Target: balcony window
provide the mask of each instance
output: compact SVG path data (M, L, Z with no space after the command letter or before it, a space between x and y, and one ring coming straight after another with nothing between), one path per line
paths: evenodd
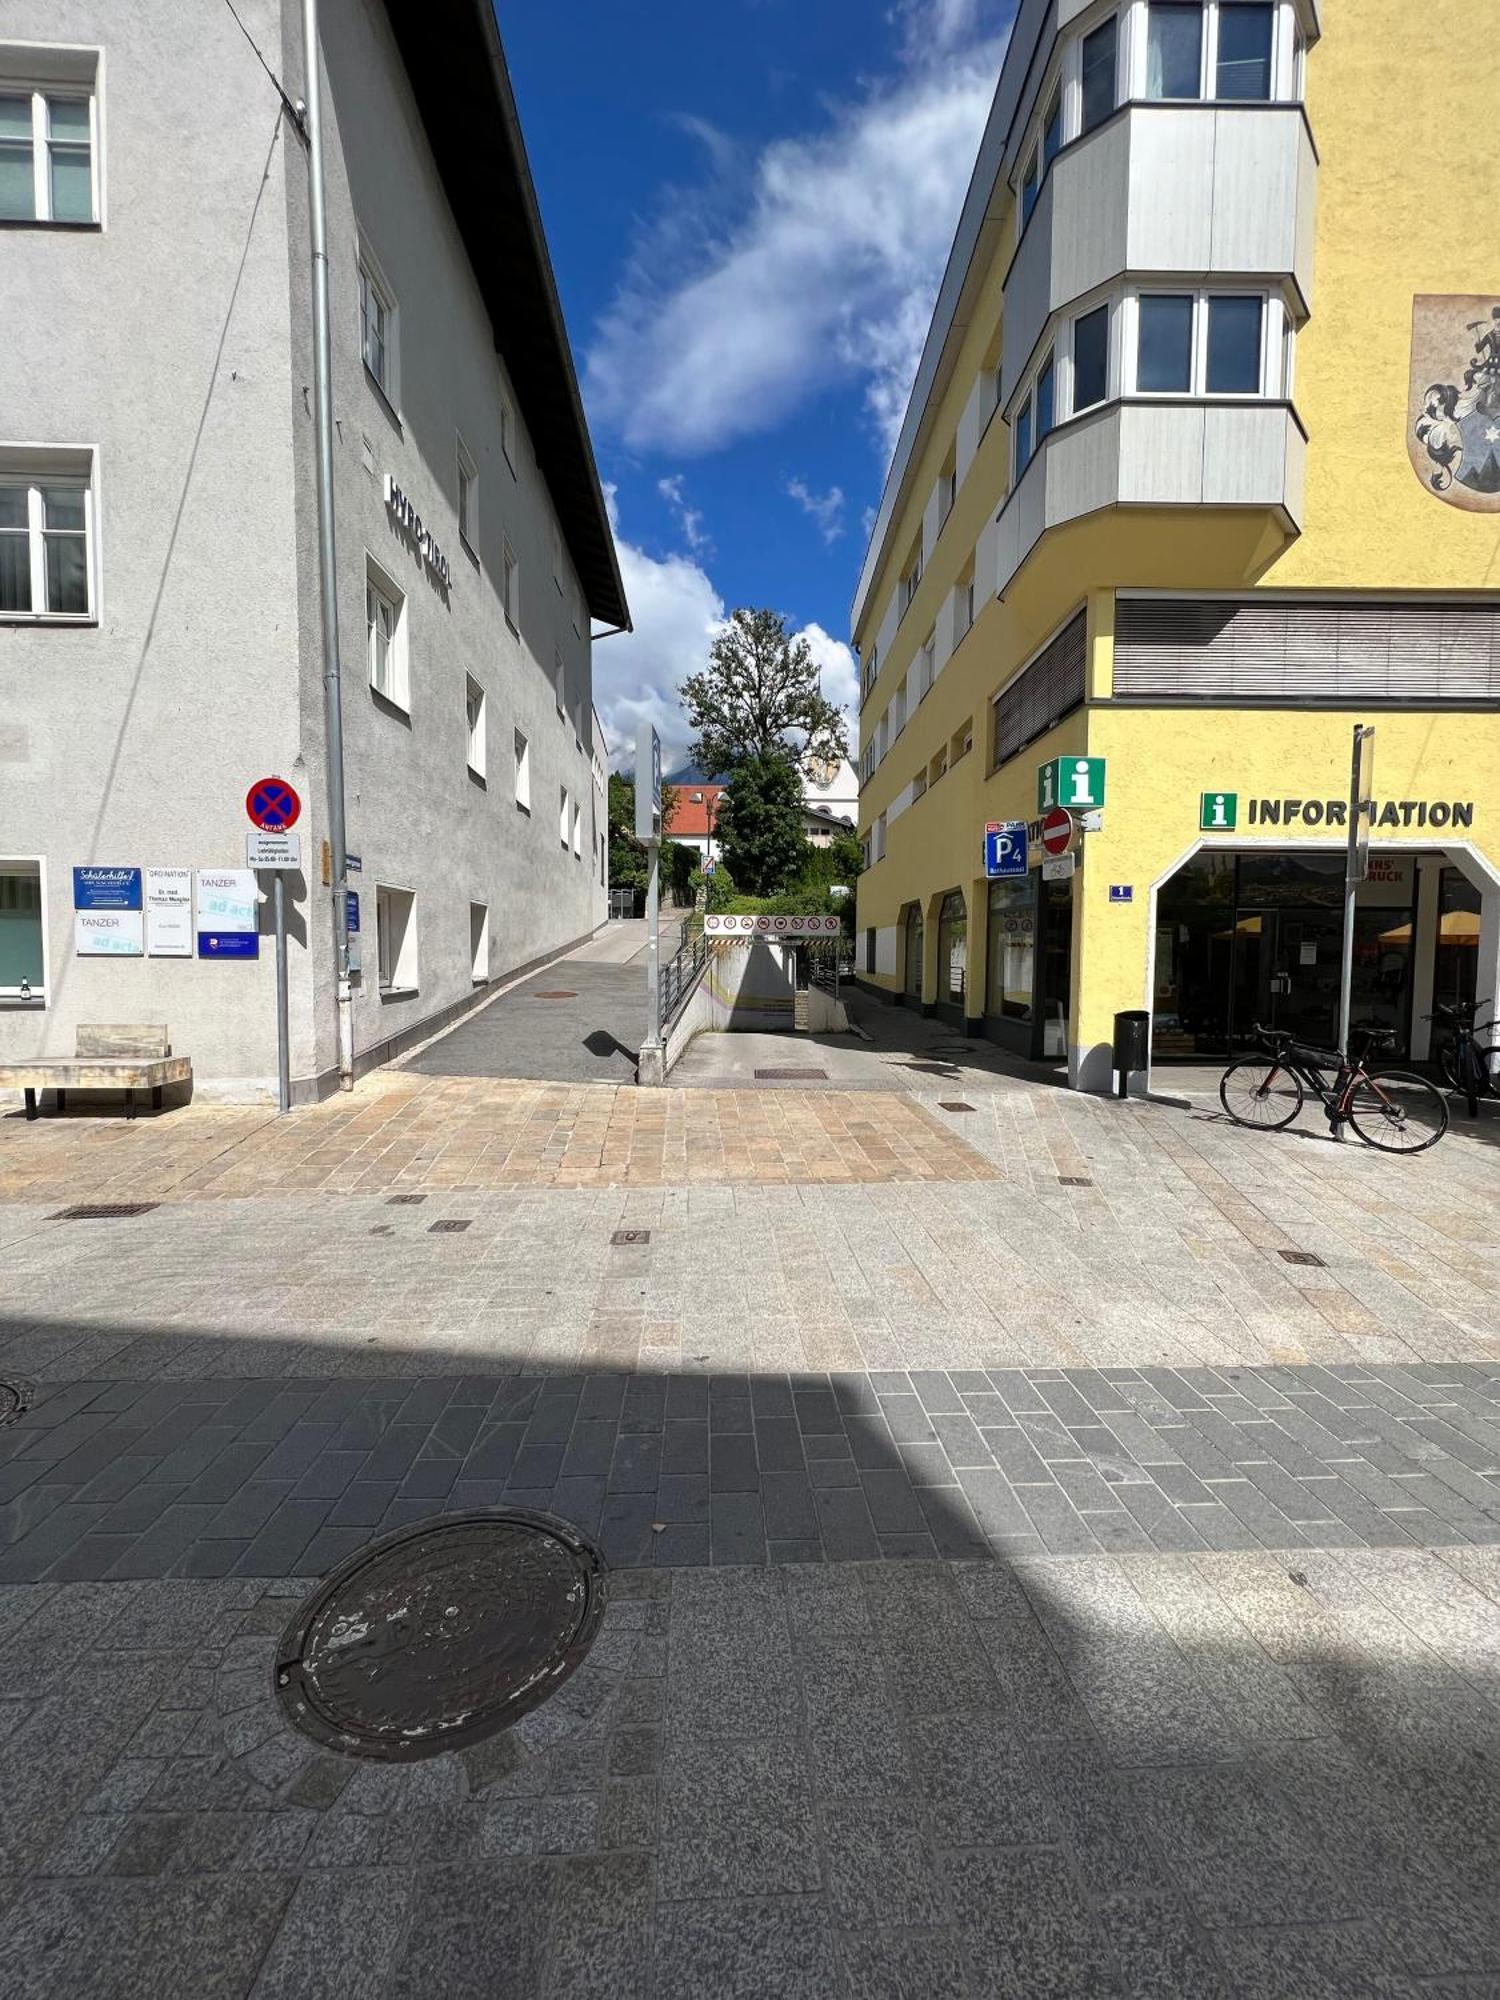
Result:
M1215 93L1218 98L1241 101L1267 101L1271 98L1274 6L1258 0L1222 0L1218 9L1216 82Z
M1257 394L1261 388L1263 301L1259 296L1210 296L1207 302L1207 348L1206 387L1209 394Z
M1196 99L1201 95L1202 77L1203 8L1198 0L1151 0L1148 19L1146 96L1152 100Z
M1036 386L1036 441L1039 446L1054 428L1055 414L1055 369L1053 356L1049 353L1038 375Z
M1024 171L1021 192L1021 222L1024 229L1035 207L1039 185L1039 170L1038 155L1033 152Z
M1044 119L1042 150L1043 174L1061 149L1062 143L1062 102L1060 89L1054 88Z
M1108 360L1109 308L1106 303L1075 320L1073 331L1073 410L1075 414L1103 401L1107 395Z
M1118 27L1116 17L1112 16L1084 37L1082 45L1082 109L1081 132L1086 135L1111 115L1116 105L1116 82Z
M1142 295L1139 306L1136 388L1141 393L1189 393L1192 381L1192 355L1193 299L1191 295Z
M1016 415L1015 476L1018 482L1031 460L1033 448L1032 406L1029 398Z

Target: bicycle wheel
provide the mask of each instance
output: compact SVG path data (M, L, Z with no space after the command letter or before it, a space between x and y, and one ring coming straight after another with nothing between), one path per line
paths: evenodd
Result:
M1221 1079L1219 1093L1224 1110L1234 1122L1253 1129L1281 1130L1296 1118L1304 1103L1304 1093L1298 1078L1290 1070L1263 1059L1248 1059L1229 1066Z
M1349 1122L1363 1142L1380 1150L1396 1153L1416 1153L1433 1145L1447 1130L1450 1115L1442 1094L1429 1081L1408 1072L1389 1071L1365 1077L1351 1092L1348 1111Z
M1433 1049L1433 1059L1449 1089L1458 1090L1462 1088L1457 1046L1453 1040L1445 1040Z
M1482 1079L1481 1088L1483 1094L1500 1095L1500 1045L1494 1044L1487 1045L1475 1043L1473 1052L1476 1080Z

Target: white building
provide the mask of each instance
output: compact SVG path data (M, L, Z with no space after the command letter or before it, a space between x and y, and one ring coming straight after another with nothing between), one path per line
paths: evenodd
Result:
M0 388L0 1060L70 1053L79 1022L165 1022L203 1089L252 1096L275 1087L273 961L264 906L244 933L245 791L275 773L301 793L301 875L292 878L291 1064L295 1096L313 1097L336 1082L334 900L324 858L330 823L316 523L309 211L299 7L268 0L185 8L179 0L8 0L0 16L0 215L6 313ZM604 918L607 821L591 705L591 619L617 627L629 618L491 0L325 0L322 15L344 777L361 965L353 987L357 1068L383 1060L470 1007L494 980L582 939Z

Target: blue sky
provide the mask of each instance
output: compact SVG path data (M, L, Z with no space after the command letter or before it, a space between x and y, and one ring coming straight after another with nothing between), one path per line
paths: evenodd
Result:
M675 688L704 658L716 623L734 604L772 604L809 637L831 698L849 704L855 687L846 623L859 563L998 68L1013 0L616 0L575 0L567 9L500 0L497 8L604 481L610 490L636 633L597 646L595 695L612 742L624 746L643 714L656 723L674 756L687 734Z

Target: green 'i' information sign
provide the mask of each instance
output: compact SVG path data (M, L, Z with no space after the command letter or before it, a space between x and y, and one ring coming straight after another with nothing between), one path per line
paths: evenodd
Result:
M1200 831L1234 830L1237 825L1238 794L1233 792L1205 792L1200 795Z

